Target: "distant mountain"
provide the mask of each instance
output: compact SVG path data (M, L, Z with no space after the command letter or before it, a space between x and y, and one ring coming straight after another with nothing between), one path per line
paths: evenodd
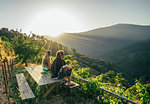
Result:
M149 79L150 82L150 75L149 77L150 73L150 39L147 40L141 41L133 44L129 46L125 47L121 49L116 50L107 54L103 56L103 58L113 62L114 63L120 68L117 69L119 69L118 71L126 73L126 74L135 78L140 76L144 76L145 78Z
M103 55L112 51L115 50L125 47L139 41L145 40L149 38L150 38L150 26L144 26L128 24L117 24L112 26L101 28L96 29L85 32L77 33L65 33L60 36L56 38L50 38L49 36L49 39L51 39L61 43L65 45L69 48L73 48L77 50L77 52L90 56L98 58L101 58Z

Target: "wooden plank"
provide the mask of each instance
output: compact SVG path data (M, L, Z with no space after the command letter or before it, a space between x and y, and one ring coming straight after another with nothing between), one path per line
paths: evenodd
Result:
M19 74L16 74L17 81L20 93L22 101L23 100L31 98L34 98L35 97L33 93L26 80L23 74L23 73Z
M51 78L51 76L47 74L41 74L42 71L43 73L43 69L41 65L36 65L38 66L25 67L25 68L29 73L34 80L36 81L39 86L48 84L52 84L53 83L62 81L62 79L59 79Z
M44 83L44 80L40 79L42 75L38 74L35 70L31 70L33 69L29 67L26 67L26 69L32 77L38 84L39 85L41 85L41 83Z
M28 69L27 69L30 74L33 78L39 85L43 85L51 83L57 82L57 80L54 80L51 78L52 77L47 74L41 74L41 73L43 70L41 66L40 67L34 66L36 67L31 67ZM58 79L58 81L59 81L59 80Z
M74 84L75 85L68 85L68 82L65 83L65 86L69 87L71 89L77 87L81 86L80 85L72 81L70 82Z

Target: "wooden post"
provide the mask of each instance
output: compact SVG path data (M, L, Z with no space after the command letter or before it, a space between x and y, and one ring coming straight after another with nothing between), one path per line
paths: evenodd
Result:
M86 87L88 87L88 81L86 81Z
M5 92L9 103L9 100L10 102L9 98L7 84L8 86L8 81L6 75L7 77L7 73L5 73L4 65L2 64L1 63L2 69L3 77L5 88Z
M12 60L12 66L14 63L13 58Z
M104 90L102 90L102 104L104 104Z
M6 67L8 70L9 76L10 81L11 79L11 75L9 65L7 58L5 56L5 61L7 65L7 67Z
M13 67L14 63L13 65L13 59L11 59L11 71L13 71Z
M3 67L4 69L4 74L6 83L8 84L7 72L6 67L5 60L3 61L4 65Z
M97 98L98 102L100 100L100 96L98 96Z
M56 82L56 94L60 93L59 92L59 83Z
M81 85L81 79L79 79L79 85Z
M44 94L44 86L40 86L40 90L41 94Z
M11 71L12 73L12 67L11 69L12 62L10 58L9 64L10 62L9 66L10 64Z
M1 64L2 68L3 79L5 87L5 92L7 92L6 87L7 89L6 77L5 78L4 66L2 65Z

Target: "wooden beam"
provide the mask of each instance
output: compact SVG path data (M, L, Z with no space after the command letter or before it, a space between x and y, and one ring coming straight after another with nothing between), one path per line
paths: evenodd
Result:
M60 93L59 92L59 84L60 83L56 82L56 94Z
M112 92L107 90L103 88L99 88L102 90L102 94L103 94L103 90L104 91L118 97L129 102L135 104L139 104L135 102L124 97Z
M51 93L52 90L56 87L56 83L53 83L51 86L43 96L43 98L46 98L47 97L49 93Z
M68 82L65 83L65 87L66 86L71 89L77 87L81 86L80 85L72 81L70 82L74 84L75 85L68 85Z
M7 67L7 69L9 74L9 78L11 81L11 74L8 61L6 57L5 56L5 60Z
M88 80L81 78L77 76L71 75L73 77L81 80L84 81L88 82Z

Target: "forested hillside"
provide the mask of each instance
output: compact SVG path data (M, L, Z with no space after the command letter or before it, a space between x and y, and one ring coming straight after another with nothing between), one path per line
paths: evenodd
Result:
M114 25L107 27L100 28L85 32L77 33L65 33L60 36L55 38L50 38L50 37L47 39L51 39L56 41L65 45L69 48L73 48L77 50L79 53L83 54L97 58L101 58L103 55L103 54L125 47L134 43L137 42L150 38L150 34L149 36L150 30L150 26L144 26L128 24L118 24Z
M141 77L146 81L150 81L150 63L149 65L150 61L150 39L142 41L141 41L131 45L124 48L113 51L108 53L103 56L104 59L112 62L119 67L120 72L125 72L127 75L132 76L135 78L137 78Z
M145 79L146 80L150 80L149 77L150 72L149 69L149 50L150 48L149 44L150 34L149 36L150 30L150 26L144 26L128 24L117 24L112 26L101 28L96 29L85 32L77 33L65 33L60 36L56 38L47 38L49 39L53 39L61 43L66 45L70 48L75 48L78 53L89 56L87 57L92 56L98 59L108 61L114 64L117 68L115 68L116 71L122 73L133 83L136 77L137 78L139 79L141 77ZM99 70L102 68L98 67L99 64L95 64L95 61L94 63L87 64L90 65L94 64L94 68L97 67L96 69ZM82 56L80 60L83 63L87 63L87 61L82 61L83 57L85 57L86 56Z
M51 40L49 40L43 36L38 35L34 34L26 35L25 33L21 33L17 31L11 30L9 32L8 28L3 28L1 29L0 30L0 36L3 41L4 41L3 44L5 47L6 48L8 48L14 50L16 57L17 61L23 63L33 62L39 64L40 64L42 60L44 52L47 50L52 50L52 55L55 56L56 52L59 50L63 49L66 55L67 53L68 55L69 51L66 46L62 46L64 45L58 43Z
M64 50L66 55L64 58L65 62L69 65L75 65L75 67L72 72L73 75L89 80L88 85L88 87L86 83L87 82L83 82L81 87L79 87L76 92L76 90L74 90L74 99L72 99L76 102L73 102L64 98L63 101L65 103L71 102L74 103L87 103L87 99L91 99L96 103L102 103L96 99L97 97L98 96L102 94L102 92L99 88L104 88L115 93L125 97L136 102L145 104L150 102L150 89L149 91L150 86L148 82L144 82L144 80L138 80L138 79L131 85L124 75L124 73L120 73L118 67L110 62L106 62L102 60L90 57L88 57L79 53L74 49L69 50L64 46L58 43L47 39L43 37L45 36L40 36L35 34L27 35L26 34L11 30L9 31L5 28L4 28L0 30L0 34L2 41L2 45L6 48L10 47L8 48L12 51L14 51L14 54L19 64L23 64L28 65L28 63L41 64L44 52L48 49L52 51L53 53L52 57L51 55L52 62L55 57L55 54L57 50L62 49ZM30 83L34 88L34 91L33 91L36 95L36 99L32 101L29 102L32 103L38 103L42 102L41 95L40 96L41 91L39 87L32 79L30 79L28 74L23 67L21 68L17 68L13 70L14 78L12 79L16 79L15 78L16 73L21 72L27 75L28 79ZM128 102L119 98L112 98L109 94L105 94L104 102L108 104L111 103L126 103ZM19 96L17 88L16 80L12 80L14 81L10 87L11 91L13 89L14 92L11 97L16 102L22 102L18 96ZM78 83L80 81L76 80L74 80ZM62 86L59 88L63 88Z

